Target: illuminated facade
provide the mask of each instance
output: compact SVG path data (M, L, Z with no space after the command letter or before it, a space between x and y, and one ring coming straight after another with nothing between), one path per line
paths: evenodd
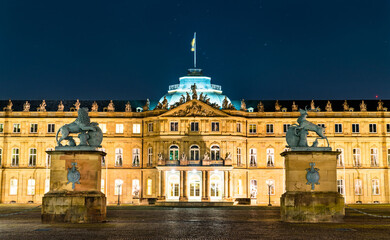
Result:
M229 203L252 200L253 204L268 204L268 185L270 185L271 203L278 205L284 190L284 160L279 154L285 150L285 134L289 125L294 123L299 115L298 108L307 106L313 110L308 117L311 122L324 125L332 148L341 152L338 162L338 188L348 203L389 203L390 115L385 106L390 102L373 100L363 101L232 101L223 95L220 86L211 84L210 79L201 75L200 71L192 70L189 75L180 79L180 84L171 86L167 94L159 102L135 101L23 101L0 101L0 161L0 202L40 203L44 193L49 190L49 170L50 160L45 151L55 147L55 135L59 127L74 120L78 107L89 107L92 121L99 123L104 133L103 150L108 154L102 161L102 190L106 195L109 203L117 203L118 197L122 203L156 202L162 204L168 202L216 202ZM196 83L195 97L191 86Z

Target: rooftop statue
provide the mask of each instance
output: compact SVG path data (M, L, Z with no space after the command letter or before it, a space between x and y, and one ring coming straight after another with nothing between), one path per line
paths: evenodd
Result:
M26 101L23 106L23 111L25 112L29 112L30 108L30 103L27 101Z
M279 104L278 100L276 100L275 107L275 111L278 111L276 112L280 111L282 106Z
M37 109L37 111L44 112L46 112L46 106L47 106L45 101L44 99Z
M308 115L308 111L305 107L305 110L299 109L300 115L297 120L298 124L294 124L289 127L286 135L287 147L294 151L331 151L331 147L329 147L329 142L327 138L324 134L324 128L310 122L306 120L306 116ZM307 136L309 131L315 132L318 136L311 146L308 145L307 140ZM318 139L325 139L327 143L327 147L318 147Z
M364 102L364 101L363 99L360 105L360 111L367 111L367 106Z
M132 112L131 105L129 101L128 101L125 106L125 112Z
M332 105L330 101L328 101L326 107L325 108L327 112L332 112Z
M98 105L96 101L94 101L92 105L91 110L93 112L98 112Z
M78 116L76 120L70 124L66 124L60 128L57 132L56 137L57 145L56 150L94 150L99 147L101 147L101 143L103 138L102 130L98 127L98 123L94 122L91 123L88 114L88 108L79 108L78 112ZM72 136L69 135L72 133L79 133L78 136L81 142L76 147L76 143ZM68 140L68 145L64 146L60 143L64 140ZM58 137L60 132L62 137L58 138Z
M247 110L245 100L243 99L242 98L241 103L240 110L242 111L246 111Z
M198 98L197 95L197 90L196 92L197 87L195 83L192 85L191 84L192 95L192 99L197 99Z
M295 101L293 101L292 107L292 111L298 111L298 105L295 104Z
M62 101L61 100L58 106L58 111L62 112L64 110L64 106Z
M258 112L264 112L264 104L260 101L257 106Z
M150 107L150 101L151 100L147 99L145 105L143 107L143 111L149 111Z

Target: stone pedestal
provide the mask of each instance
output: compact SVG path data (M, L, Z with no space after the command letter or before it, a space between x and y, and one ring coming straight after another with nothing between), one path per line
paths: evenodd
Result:
M337 191L337 173L336 168L338 152L330 151L286 151L281 154L285 159L286 192L281 196L281 215L282 221L291 222L340 222L345 215L344 198ZM312 181L308 181L307 175L310 170L313 174Z
M99 151L67 151L46 151L51 157L50 180L50 191L44 195L42 203L42 223L57 223L61 222L80 223L104 222L106 218L106 196L100 191L101 185L101 159L106 153ZM78 177L68 177L69 171L72 171L72 165L79 173L80 177L77 183L73 180Z

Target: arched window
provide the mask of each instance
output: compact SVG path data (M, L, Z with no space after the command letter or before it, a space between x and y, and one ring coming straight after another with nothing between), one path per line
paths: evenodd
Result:
M122 195L122 190L123 180L119 179L116 179L115 182L115 195Z
M267 167L273 167L274 165L274 150L273 148L269 148L266 150L267 158Z
M212 145L211 148L211 160L220 160L220 147L217 145Z
M37 149L35 148L30 148L29 151L29 167L34 167L36 166L37 154Z
M380 190L379 179L372 179L372 195L378 195L380 194Z
M210 196L213 198L220 198L222 193L222 183L220 175L214 174L210 176Z
M27 191L27 195L35 195L35 179L29 179L28 182Z
M10 190L9 195L17 195L18 184L18 180L14 178L10 179Z
M257 165L257 149L255 148L251 148L249 152L250 154L250 166L252 167L256 167Z
M200 160L200 153L199 146L195 145L192 145L190 148L190 160Z
M143 110L143 108L139 107L137 107L136 110L136 112L142 112Z
M251 198L256 198L257 196L257 180L252 179L250 183L250 194Z
M140 149L138 148L134 148L132 154L133 152L133 161L132 163L134 167L138 167L140 164Z
M362 180L360 179L355 179L355 195L362 195L362 186L363 186L362 184Z
M117 167L121 167L123 163L123 152L122 148L116 148L115 151L115 166Z
M189 196L192 197L200 197L200 192L201 180L199 175L193 174L192 174L189 180L190 192Z
M171 147L170 145L169 152L169 160L179 160L179 147L176 145L172 145Z

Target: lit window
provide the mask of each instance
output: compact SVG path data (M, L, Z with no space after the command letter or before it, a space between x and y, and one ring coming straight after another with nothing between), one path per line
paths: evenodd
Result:
M2 165L2 149L0 147L0 168Z
M267 179L269 180L266 180L267 190L268 188L267 195L269 194L270 195L275 195L275 181L271 179Z
M256 198L257 196L257 180L252 179L250 182L250 197L252 198Z
M249 132L250 134L254 134L257 133L257 125L255 124L249 124Z
M124 129L123 124L116 124L116 133L123 133L124 130L122 129Z
M343 167L344 165L344 154L343 150L344 149L338 148L335 150L341 153L337 156L337 166L339 167Z
M360 155L360 149L358 148L354 148L353 151L353 162L355 167L359 167L361 166Z
M238 194L241 195L242 195L242 187L243 189L242 184L242 180L240 179L238 179Z
M17 195L18 184L18 180L13 178L14 179L10 179L10 190L9 195Z
M105 187L105 183L104 179L101 179L101 192L104 193Z
M220 147L217 145L212 145L211 148L211 160L220 160Z
M389 133L390 133L390 124L386 124L386 132Z
M362 180L360 179L355 179L355 195L362 195Z
M138 167L140 164L140 149L136 148L134 148L132 154L133 152L133 163L132 161L133 167Z
M121 167L123 163L123 150L120 148L116 148L115 151L115 166L117 167Z
M199 130L199 123L197 122L191 122L190 126L190 130L193 132L198 132Z
M29 179L28 182L27 191L27 195L35 195L35 179Z
M122 190L123 180L119 179L116 179L115 182L115 190L114 195L122 195Z
M4 125L2 122L0 125L0 133L3 133L4 131Z
M249 112L253 112L254 110L254 108L252 107L250 107L246 110Z
M266 150L267 160L267 167L274 167L274 150L273 148L269 148Z
M283 124L283 132L286 133L287 133L288 129L291 125L292 124Z
M101 127L102 133L107 133L107 128L106 124L99 124L100 129Z
M267 124L266 127L266 133L274 133L273 124Z
M372 195L379 195L380 193L379 179L373 179L372 182Z
M242 124L241 123L237 123L236 127L236 131L239 132L241 132L241 128Z
M148 123L148 132L153 132L153 123Z
M141 132L140 127L141 129L141 125L139 124L133 124L133 133L136 134L140 134Z
M139 197L140 186L139 181L138 179L133 179L132 182L132 193L133 197Z
M13 133L20 133L20 124L13 124Z
M148 178L147 181L147 195L152 195L152 179Z
M152 147L149 147L148 150L148 163L146 163L150 166L152 166L153 162L153 151Z
M46 167L50 167L51 165L51 155L47 153L46 154L46 164L45 162ZM52 151L53 149L54 148L50 148L46 149L46 151Z
M387 152L388 167L389 165L390 167L390 149L388 149Z
M178 131L178 122L170 122L170 131Z
M211 123L212 129L210 129L214 132L220 131L219 130L219 122L213 122Z
M237 148L237 165L240 166L242 165L241 150L241 148Z
M372 133L376 133L377 131L377 129L376 124L369 124L369 132Z
M102 156L101 161L101 166L105 166L105 160L106 156ZM105 148L100 148L100 152L101 151L105 153Z
M352 133L359 133L360 131L360 129L359 124L352 124Z
M143 110L143 108L139 107L137 107L136 110L136 112L142 112Z
M15 167L18 166L19 162L19 148L13 148L12 151L11 162L11 166Z
M48 124L48 133L55 133L55 124Z
M252 167L256 167L257 165L257 149L255 148L251 148L249 152L250 152L250 166Z
M169 152L169 160L179 160L179 147L176 145L172 145L171 147L170 145Z
M370 155L371 165L372 167L376 167L379 166L378 159L378 149L376 148L371 148L370 151Z
M195 145L192 145L190 148L190 160L200 160L200 153L199 146Z
M343 132L342 129L342 124L335 124L335 133L342 133Z
M30 125L30 133L37 133L38 129L38 124L34 123Z
M37 149L35 148L31 148L29 151L29 166L32 167L36 166L37 154Z
M49 192L50 188L50 180L51 179L47 178L45 180L45 187L44 192L45 190L44 194L45 193Z
M341 193L339 194L344 195L345 191L344 188L345 190L344 185L344 181L342 178L341 180L337 180L337 185L338 193Z

